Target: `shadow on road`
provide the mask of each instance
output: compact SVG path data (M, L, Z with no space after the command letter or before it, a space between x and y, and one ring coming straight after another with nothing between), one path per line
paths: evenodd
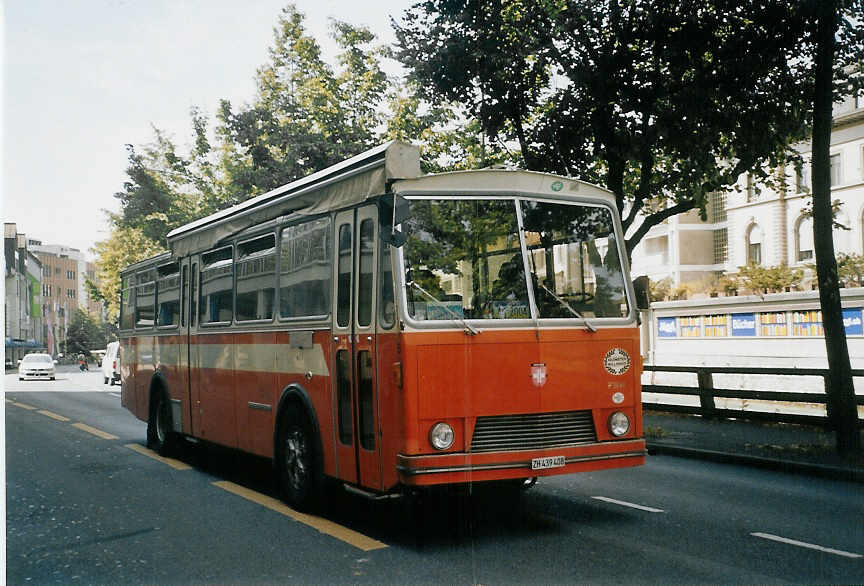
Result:
M542 511L561 508L562 502L553 498L554 503L536 491L483 483L436 488L402 494L397 498L374 500L347 491L334 482L325 486L324 504L315 514L386 543L425 551L457 547L482 540L496 542L503 538L534 538L540 533L559 532L559 521ZM279 499L271 460L203 442L179 441L170 455L219 480L226 480L271 497ZM572 512L571 516L584 520L591 512Z

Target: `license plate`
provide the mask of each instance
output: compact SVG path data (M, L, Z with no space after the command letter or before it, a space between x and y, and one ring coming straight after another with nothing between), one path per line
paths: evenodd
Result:
M554 456L550 457L532 458L531 465L531 470L537 470L564 467L565 465L565 456Z

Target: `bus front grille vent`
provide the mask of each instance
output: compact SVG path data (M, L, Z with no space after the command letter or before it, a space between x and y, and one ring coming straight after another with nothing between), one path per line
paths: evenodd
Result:
M493 416L482 416L477 418L472 440L470 452L478 452L527 450L559 447L596 442L596 435L591 410L552 413Z

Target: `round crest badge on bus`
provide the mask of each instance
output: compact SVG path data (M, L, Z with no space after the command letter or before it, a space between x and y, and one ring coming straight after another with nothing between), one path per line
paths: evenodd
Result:
M622 375L627 372L630 366L631 362L629 355L624 349L615 347L608 351L605 355L603 362L605 370L613 375Z

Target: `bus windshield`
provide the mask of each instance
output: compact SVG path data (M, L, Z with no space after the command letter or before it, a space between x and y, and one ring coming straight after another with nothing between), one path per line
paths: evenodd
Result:
M410 200L410 214L401 227L408 237L403 249L405 265L405 287L409 316L416 320L463 320L623 318L630 314L625 292L625 281L611 211L604 206L518 199L422 199ZM520 224L525 238L520 238Z

